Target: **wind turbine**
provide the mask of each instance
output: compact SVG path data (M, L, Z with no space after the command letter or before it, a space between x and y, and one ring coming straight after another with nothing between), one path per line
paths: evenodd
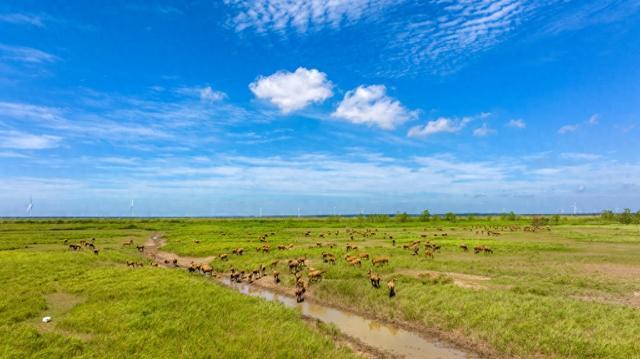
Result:
M573 207L573 214L576 215L577 213L577 205L575 202L572 207Z
M33 203L31 195L30 198L29 203L26 210L26 211L29 217L31 217L33 207Z
M134 211L134 200L132 199L130 203L129 210L130 208L130 216L133 217Z
M301 216L301 209L299 208L297 208L297 217L300 218Z
M262 215L262 211L263 212L261 207L260 209L259 207L259 216L261 219Z

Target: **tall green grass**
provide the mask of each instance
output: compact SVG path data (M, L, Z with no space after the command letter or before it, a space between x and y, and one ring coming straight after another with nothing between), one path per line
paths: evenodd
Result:
M244 296L202 277L184 272L152 267L130 269L123 263L127 260L143 261L134 249L121 248L120 243L125 239L134 237L139 244L151 234L135 229L121 229L123 223L104 223L88 226L83 222L72 225L66 223L18 223L0 228L0 239L5 250L0 250L0 281L3 293L0 297L0 358L48 357L137 357L160 358L177 357L186 358L301 358L352 357L350 351L336 346L330 337L309 327L295 311L258 299ZM88 251L71 252L61 243L65 239L79 240L94 237L102 253L96 256ZM83 300L66 312L61 312L45 299L52 293L64 293ZM40 317L55 313L52 324L39 324Z

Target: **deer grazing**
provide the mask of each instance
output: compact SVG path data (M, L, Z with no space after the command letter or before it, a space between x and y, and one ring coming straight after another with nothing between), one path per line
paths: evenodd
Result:
M313 281L318 281L322 279L322 271L314 269L315 270L310 270L308 274L309 282L310 283L315 282Z
M380 276L376 273L372 272L371 269L369 269L368 274L369 279L371 283L374 288L379 288L380 286L380 280L381 280Z
M389 291L389 296L390 298L395 297L396 293L396 290L395 279L391 279L391 280L387 282L387 286Z
M381 266L389 263L389 259L388 258L383 256L384 257L377 257L373 259L372 260L372 264L375 266Z

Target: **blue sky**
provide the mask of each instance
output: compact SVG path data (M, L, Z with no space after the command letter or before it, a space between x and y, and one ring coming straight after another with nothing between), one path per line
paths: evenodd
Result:
M640 1L500 0L413 0L251 1L10 1L0 3L0 216L22 216L33 197L33 215L127 215L132 199L136 215L235 215L278 214L369 213L430 210L434 212L571 212L575 203L579 213L640 206Z

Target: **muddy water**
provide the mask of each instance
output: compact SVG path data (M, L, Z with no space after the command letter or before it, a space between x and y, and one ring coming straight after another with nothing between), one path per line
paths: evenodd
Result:
M466 352L447 346L442 342L428 340L420 336L400 328L333 308L309 302L297 303L294 298L276 293L244 283L233 283L226 279L222 279L224 284L235 289L244 294L265 299L271 301L277 301L289 307L298 309L304 315L324 322L333 324L343 333L379 350L407 358L468 358L473 357Z

